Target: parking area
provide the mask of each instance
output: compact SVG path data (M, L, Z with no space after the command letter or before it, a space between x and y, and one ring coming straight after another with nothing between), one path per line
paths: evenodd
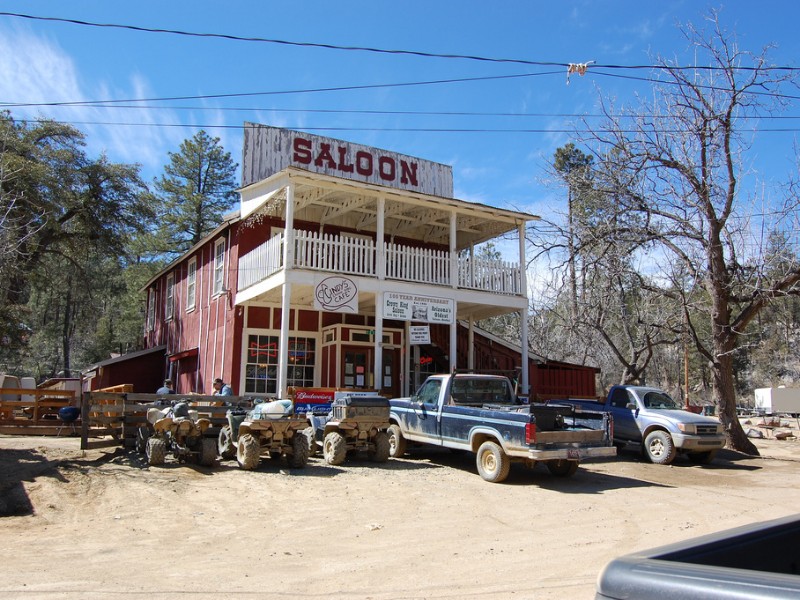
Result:
M506 483L493 486L477 476L473 456L441 450L415 450L409 457L380 464L358 459L333 467L316 457L305 469L289 470L284 462L264 460L256 471L242 471L230 460L211 468L170 463L162 467L148 467L139 455L119 449L80 451L78 438L0 437L0 531L5 547L0 594L5 598L325 598L592 598L597 575L609 560L619 555L749 523L795 514L800 503L800 445L794 440L758 439L761 459L723 450L711 465L701 466L679 457L671 467L652 465L630 451L610 461L585 463L572 479L554 478L542 467L530 470L515 464Z

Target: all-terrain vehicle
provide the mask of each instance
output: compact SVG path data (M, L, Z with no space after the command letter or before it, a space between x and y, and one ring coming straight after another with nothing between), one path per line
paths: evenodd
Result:
M204 436L211 423L209 419L199 417L197 412L189 409L188 401L177 401L164 408L150 408L147 412L148 426L140 427L137 432L136 449L145 453L149 465L163 465L169 451L178 462L191 462L206 466L212 466L216 459L216 445L213 438Z
M309 426L305 432L308 437L311 454L315 456L320 445L327 464L336 465L343 463L349 453L365 451L371 460L377 462L386 462L390 455L389 437L386 430L390 427L389 412L389 400L379 396L347 396L333 401L330 416L309 415Z
M252 470L258 467L262 454L275 459L285 456L289 467L301 468L307 465L309 451L308 440L304 432L306 425L305 417L294 416L292 401L281 400L257 404L252 410L230 409L226 414L228 423L220 430L216 450L222 459L230 459L235 456L241 469Z

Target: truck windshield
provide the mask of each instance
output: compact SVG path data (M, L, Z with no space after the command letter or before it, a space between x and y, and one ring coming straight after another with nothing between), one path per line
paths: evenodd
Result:
M670 396L663 392L657 391L646 392L643 398L644 405L648 408L655 409L679 409L681 408Z
M472 404L476 405L489 404L513 404L513 396L511 392L510 385L507 380L500 378L483 379L479 378L460 378L456 377L452 384L451 393L453 401L457 404Z

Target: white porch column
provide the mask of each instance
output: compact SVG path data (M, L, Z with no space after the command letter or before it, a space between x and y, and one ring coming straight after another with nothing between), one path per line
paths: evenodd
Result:
M383 299L384 291L376 292L375 322L374 335L374 367L373 371L375 379L375 390L380 391L383 386L383 367L382 363L383 335Z
M289 333L291 302L291 284L286 282L282 288L281 323L279 345L277 392L279 399L287 398L288 379ZM283 256L283 265L285 272L292 269L294 258L294 237L293 224L295 185L290 181L287 187L286 196Z
M521 360L522 364L521 381L521 387L523 395L528 395L530 390L529 380L528 335L528 316L529 308L526 302L526 309L520 313L521 321ZM523 222L518 225L519 239L519 246L520 282L522 295L528 300L527 272L527 267L525 241L525 223Z
M386 249L384 240L385 236L385 198L381 195L377 200L376 247L376 272L378 280L384 280L386 273Z
M457 308L458 302L454 300L453 315L453 321L450 325L449 361L450 365L450 373L457 367L457 328L458 324L457 313Z
M457 244L457 215L455 211L451 211L450 216L449 249L450 251L450 270L451 288L458 288L458 267Z
M469 318L468 341L468 367L471 371L475 369L474 358L474 318L471 314Z

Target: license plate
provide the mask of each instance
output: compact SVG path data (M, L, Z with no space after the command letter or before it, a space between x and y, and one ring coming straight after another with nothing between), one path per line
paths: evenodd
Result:
M580 454L579 450L575 449L568 449L568 451L567 455L569 459L578 459L580 458Z

